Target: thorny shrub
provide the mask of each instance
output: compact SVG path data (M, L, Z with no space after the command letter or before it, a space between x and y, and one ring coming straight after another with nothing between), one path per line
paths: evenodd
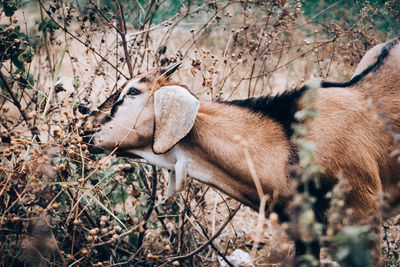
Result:
M262 232L246 234L232 226L223 229L241 207L234 201L205 186L190 181L185 191L170 201L163 199L165 187L165 172L140 160L104 155L91 155L79 135L84 115L109 95L128 78L149 69L181 60L184 66L177 77L202 99L213 100L255 96L291 89L313 76L347 81L356 64L369 48L394 36L400 28L398 1L309 1L280 0L268 1L134 1L38 1L0 0L0 31L1 142L0 151L0 265L56 266L183 265L233 265L227 257L236 248L248 250L250 235L262 235L265 247L258 252L253 264L287 264L294 253L289 241L270 235L277 224L276 214L267 214L268 236ZM371 261L367 244L372 238L369 228L344 224L347 212L343 208L343 195L347 187L341 183L331 192L332 204L326 234L312 218L313 196L304 191L293 198L303 200L295 203L301 238L307 242L316 241L325 244L343 266L364 266ZM294 139L298 144L301 156L299 177L303 183L318 179L318 169L313 160L313 145L302 139L304 132L299 123ZM385 224L385 265L390 266L399 264L399 236L395 234L396 222ZM316 259L307 254L303 262L307 266L315 265ZM315 114L311 111L299 121L312 119ZM213 203L206 198L218 195Z

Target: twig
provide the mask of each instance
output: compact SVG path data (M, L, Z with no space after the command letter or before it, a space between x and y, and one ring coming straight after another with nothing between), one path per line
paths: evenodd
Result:
M260 74L255 76L249 77L244 77L243 79L247 80L264 76L266 76L276 71L277 70L287 66L296 60L315 50L315 49L325 45L329 43L333 42L337 39L335 38L333 38L320 44L308 50L293 58L284 64L276 67L275 68L271 70Z
M164 218L159 214L161 213L158 207L154 207L154 211L156 212L157 217L160 221L162 225L164 231L169 233L168 228L165 223ZM147 191L150 192L151 190L146 180L147 179L142 179L143 183ZM147 162L148 161L143 162L139 162L141 163L149 165L152 165ZM143 169L145 170L144 167ZM137 162L136 160L135 162Z
M52 20L56 25L68 34L73 38L82 44L97 55L98 56L105 62L107 63L121 75L126 79L130 79L124 74L115 66L104 57L98 52L95 49L88 45L73 34L66 28L61 25L52 17L50 12L45 8L41 0L39 0L40 5L44 8L43 9L46 13Z
M147 223L150 216L154 208L155 204L156 195L157 183L157 174L156 167L152 166L152 180L151 185L152 189L151 194L150 201L148 209L146 213L143 217L144 224L143 225L144 230L148 229L147 228ZM137 246L137 248L140 248L142 244L145 233L145 231L141 232L140 232L138 239Z
M45 50L46 50L47 59L49 66L51 77L53 81L54 78L54 74L53 65L51 61L50 53L48 45L47 31L46 26L43 30L43 34ZM44 22L43 9L44 9L42 5L40 5L40 11L41 21Z
M241 204L239 204L229 215L229 216L222 226L219 229L209 240L192 252L188 254L171 258L167 261L160 265L161 266L163 266L174 261L181 261L185 259L189 258L199 253L203 250L209 245L217 238L227 225L237 213L241 206Z
M71 199L73 199L82 211L84 215L87 219L93 228L94 226L95 228L96 224L92 217L84 208L80 202L80 198L77 198L73 191L68 187L67 186L66 190ZM65 182L67 181L68 177L68 176L64 174L66 173L60 172L58 174L62 181ZM68 222L68 217L67 220Z
M178 252L177 250L179 256L182 253L183 249L184 228L185 224L186 224L187 220L185 220L185 215L190 207L188 202L189 198L190 188L192 184L191 183L187 186L186 191L186 195L185 199L182 195L183 201L183 203L184 207L181 214L181 224L179 228L178 250Z
M120 32L119 30L119 35L120 33L122 39L122 43L125 55L125 60L127 64L130 77L133 77L133 70L130 56L129 55L126 38L126 25L122 9L121 5L119 0L116 0L117 10L118 21Z
M41 143L41 141L39 137L37 132L32 128L31 129L30 124L26 115L19 102L14 94L11 89L7 81L2 72L0 72L0 77L6 89L13 101L13 103L17 108L25 121L32 135L32 136L36 136L37 141L40 143Z
M220 251L213 243L212 241L210 244L211 246L224 261L231 267L235 266L226 258L225 254ZM195 219L197 224L200 228L201 229L204 236L208 239L210 239L205 229L199 222L198 218L192 213L192 215Z
M243 150L249 169L257 190L258 196L259 194L260 203L258 215L258 220L256 228L256 234L252 248L250 254L251 259L254 261L259 243L261 239L265 217L265 211L266 203L269 199L269 194L264 194L263 190L262 185L256 172L254 164L247 146L247 142L242 141L241 145L243 145Z
M254 262L258 246L261 240L261 237L263 233L263 229L265 217L265 211L266 203L269 199L269 195L266 195L266 194L262 196L260 203L259 211L258 215L258 219L256 229L256 237L255 235L253 246L250 253L251 258Z

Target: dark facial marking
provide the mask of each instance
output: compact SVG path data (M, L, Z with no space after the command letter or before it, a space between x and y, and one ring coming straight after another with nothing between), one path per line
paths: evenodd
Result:
M129 80L128 80L114 93L107 98L98 108L98 112L97 110L95 115L93 112L88 116L99 116L98 121L102 121L102 123L104 123L110 121L111 119L110 115L108 115L108 111L112 111L114 108L114 114L116 111L114 107L116 103L115 103L119 97L121 93L123 88L128 84Z
M139 80L139 83L143 83L151 81L145 76L143 77Z
M110 115L106 117L107 122L108 121L112 119L117 111L118 107L123 104L124 100L124 96L122 99L117 101L112 107L110 113Z
M122 90L119 90L113 94L106 99L98 108L99 111L103 111L104 112L111 108L114 104L114 102L118 99L120 95Z

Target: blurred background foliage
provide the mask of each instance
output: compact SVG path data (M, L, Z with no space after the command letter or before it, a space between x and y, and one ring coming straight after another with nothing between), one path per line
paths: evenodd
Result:
M343 24L347 24L349 28L358 23L362 23L374 26L374 30L383 37L383 36L393 38L397 36L400 28L400 16L399 12L400 8L400 3L397 1L387 1L383 0L373 1L349 1L327 0L308 0L303 2L304 15L308 18L311 18L323 10L323 16L319 16L315 19L329 25L330 23ZM361 19L361 14L365 12L369 15L365 18Z

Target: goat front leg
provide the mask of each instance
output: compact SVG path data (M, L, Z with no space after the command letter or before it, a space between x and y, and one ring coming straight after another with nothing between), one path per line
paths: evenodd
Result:
M187 176L187 162L184 160L178 160L175 165L176 187L175 185L176 190L175 194L177 192L183 191L185 187L185 184Z
M167 189L166 193L166 197L167 199L173 196L176 192L176 179L175 172L174 170L170 171L169 170L165 170L164 175L164 177L166 177L168 181Z
M184 190L187 174L187 162L184 160L178 160L175 164L174 169L170 174L168 171L168 183L166 197L168 198L173 197L176 193Z

